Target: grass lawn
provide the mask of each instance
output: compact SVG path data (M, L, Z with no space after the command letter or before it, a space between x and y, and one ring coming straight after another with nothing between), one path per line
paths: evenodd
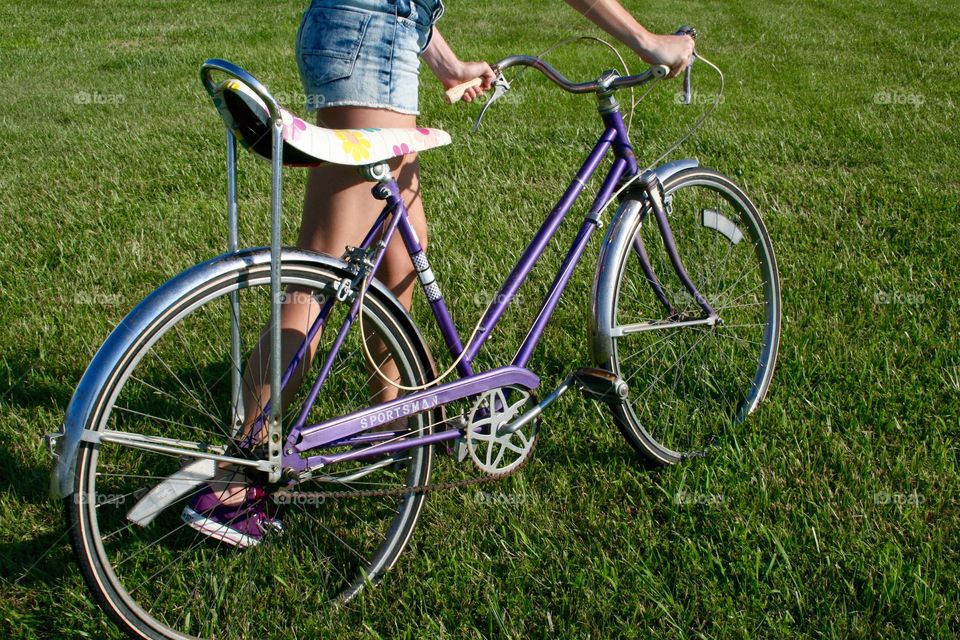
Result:
M645 3L627 0L626 6L652 28L666 32L685 22L701 29L700 49L726 72L727 90L721 110L674 157L692 157L735 178L761 209L778 253L785 319L778 369L768 399L743 427L708 458L660 471L646 471L600 406L569 393L548 412L534 459L522 474L498 484L431 496L410 547L383 583L329 624L293 601L289 609L315 637L434 637L946 638L960 636L960 464L960 320L960 233L960 83L960 2L866 0ZM0 638L113 638L120 634L90 598L67 543L61 505L47 498L49 459L40 436L59 429L72 392L96 349L135 303L175 273L225 250L223 129L196 77L201 60L216 56L237 62L301 112L293 40L305 2L13 2L2 0L0 123L0 444ZM534 73L523 74L507 100L491 109L479 134L469 131L479 106L445 105L438 82L424 73L420 123L450 131L454 145L421 155L432 263L462 332L469 328L566 184L600 128L591 99L563 94ZM537 53L567 35L599 33L560 2L450 1L440 26L461 58L494 60L511 53ZM578 270L531 365L550 389L573 367L589 364L585 327L594 265L590 256ZM678 106L671 87L658 90L638 107L632 130L638 155L650 161L689 127L703 106ZM578 224L571 218L483 359L488 366L510 360ZM269 171L241 157L242 244L268 241ZM602 47L582 45L559 48L548 58L570 78L588 79L617 61ZM286 172L285 240L295 241L305 173ZM700 103L718 86L702 64L694 73ZM415 315L428 319L422 298Z

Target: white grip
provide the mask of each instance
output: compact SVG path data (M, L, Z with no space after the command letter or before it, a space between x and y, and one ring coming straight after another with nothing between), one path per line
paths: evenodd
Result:
M460 100L467 89L481 85L482 79L478 77L450 88L445 91L445 97L447 102L452 104Z

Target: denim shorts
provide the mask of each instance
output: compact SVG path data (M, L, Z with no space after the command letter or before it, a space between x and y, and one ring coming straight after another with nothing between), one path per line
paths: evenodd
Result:
M418 92L419 56L428 46L433 24L443 12L442 0L314 0L303 16L297 36L296 57L306 97L306 109L311 112L327 107L347 105L382 108L405 114L418 115Z

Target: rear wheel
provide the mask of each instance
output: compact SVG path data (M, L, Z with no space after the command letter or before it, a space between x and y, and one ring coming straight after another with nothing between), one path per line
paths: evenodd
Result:
M193 459L103 441L81 446L77 462L75 492L67 501L74 548L85 578L102 607L132 636L154 638L276 638L297 636L295 626L319 627L329 621L332 607L353 598L365 585L378 580L394 563L411 536L425 499L423 493L403 493L403 489L428 483L432 461L432 447L409 448L388 459L349 462L333 466L309 480L287 487L278 507L284 532L268 532L258 544L242 551L199 533L182 522L181 511L199 489L193 488L145 525L130 521L131 511L147 492ZM174 298L117 363L99 397L87 428L202 442L212 448L225 447L234 436L231 380L237 367L231 355L230 319L239 308L243 366L267 323L270 308L269 263L253 264L211 280ZM363 308L367 340L379 337L381 365L392 358L404 386L425 384L433 372L413 322L393 297L372 287ZM372 378L362 355L359 331L355 326L341 349L307 424L318 422L372 405ZM310 296L321 306L347 272L326 263L284 260L281 279L287 291ZM316 372L347 310L347 304L334 304L314 360ZM394 426L396 441L423 435L432 429L428 413ZM372 489L396 491L391 497L318 498L320 492L337 491L347 495ZM286 431L305 398L301 390L284 414Z
M774 371L780 334L781 314L779 278L771 242L758 212L744 193L729 179L714 171L698 168L681 171L664 182L665 202L677 249L695 286L720 316L719 324L677 324L707 317L674 273L652 214L643 213L628 232L630 239L619 258L611 313L614 325L608 349L607 367L630 385L627 399L611 405L616 422L630 443L654 465L672 464L703 453L748 416L764 398ZM652 273L643 268L640 252L646 251ZM672 314L661 298L672 304Z

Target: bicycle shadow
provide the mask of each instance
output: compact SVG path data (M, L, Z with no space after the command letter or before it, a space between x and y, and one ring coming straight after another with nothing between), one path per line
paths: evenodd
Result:
M31 588L43 585L49 586L67 579L76 569L69 543L69 531L65 528L40 534L32 538L16 542L0 544L0 563L4 577L4 581L13 586Z
M30 526L16 527L5 539L18 538L14 541L0 541L0 582L14 587L29 589L53 585L76 577L76 566L70 546L70 531L63 504L49 496L50 476L54 461L46 450L42 434L61 429L65 410L84 371L53 368L38 372L36 355L28 352L15 360L7 352L2 360L8 390L0 392L0 414L20 417L0 427L0 434L18 429L17 422L27 424L26 419L38 409L53 413L53 419L30 425L33 432L25 438L0 438L0 492L15 507L19 506ZM174 388L191 373L202 379L219 380L212 394L229 406L229 376L223 375L227 360L197 370L189 367L177 367L154 379L159 388ZM186 409L183 404L171 396L156 395L143 398L130 406L150 415L182 415ZM204 415L205 407L198 403L196 407L186 407L189 413L199 416ZM192 539L175 541L183 545L192 544ZM179 524L179 516L172 514L172 524Z
M22 354L3 353L2 360L3 385L0 389L0 414L6 418L0 428L0 494L7 506L5 534L0 542L0 582L10 587L29 589L53 586L77 575L70 545L70 532L63 503L50 496L50 474L55 462L46 450L43 434L61 429L65 410L82 375L82 370L68 367L44 366L42 372L37 364L41 360L35 349L28 349ZM38 409L51 417L37 421Z
M25 464L20 456L12 452L5 446L0 446L0 466L6 479L3 483L2 491L15 497L26 509L35 525L52 525L52 527L42 526L44 530L36 531L37 527L30 527L36 532L11 542L0 542L0 568L5 582L15 585L30 587L58 582L68 576L73 566L69 546L69 531L65 528L61 504L50 497L48 493L50 468L40 465ZM7 517L17 517L9 512Z

